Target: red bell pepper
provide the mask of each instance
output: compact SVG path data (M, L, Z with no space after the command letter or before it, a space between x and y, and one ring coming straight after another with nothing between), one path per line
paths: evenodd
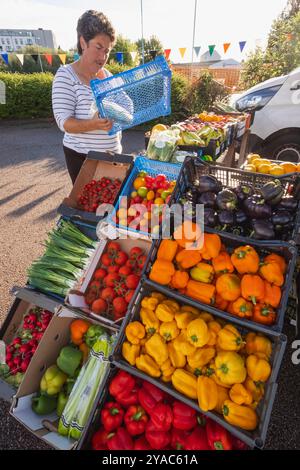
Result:
M140 437L134 442L134 450L151 450L151 448L149 444L144 436Z
M108 438L110 433L107 431L101 428L99 430L95 432L92 438L91 444L93 450L107 450L108 448L107 444Z
M153 423L158 431L165 431L163 432L169 431L172 425L173 419L173 415L171 407L169 405L162 403L158 403L154 408L151 413L151 419Z
M135 379L130 374L126 372L121 370L117 374L111 381L109 387L109 391L112 396L118 401L119 396L124 394L125 393L129 394L134 388L136 383Z
M111 401L111 402L106 403L104 407L101 412L101 422L103 425L105 430L108 431L112 431L118 428L122 425L124 414L124 412L120 405L120 404Z
M124 393L118 395L118 399L117 400L120 405L127 409L128 407L139 404L138 394L138 390L136 387L128 392L125 389Z
M150 382L143 381L143 386L139 389L138 394L139 403L150 416L152 412L157 403L159 403L165 398L166 394L155 386L149 383Z
M143 408L139 406L130 406L126 412L124 419L125 424L127 430L131 436L135 436L141 434L145 432L146 425L148 421L148 418Z
M185 449L188 450L211 450L210 446L209 446L207 438L205 429L201 427L197 426L187 439L185 443Z
M107 445L109 450L132 450L133 448L133 441L127 430L121 427L114 433L110 433L108 437Z
M232 445L233 450L249 450L249 447L244 442L237 438L231 435L232 441L233 447Z
M159 431L157 429L152 421L150 420L147 425L146 428L146 432L145 434L146 438L152 449L157 450L165 450L170 442L171 441L171 437L169 432Z
M176 429L188 431L196 427L197 423L197 419L196 412L194 409L187 405L178 401L174 401L173 406L173 425Z
M180 430L175 428L172 428L171 435L171 445L172 449L181 450L185 448L185 444L189 434L187 431Z
M209 419L207 419L206 429L207 439L210 446L212 450L232 450L232 441L231 436L227 430L217 423Z

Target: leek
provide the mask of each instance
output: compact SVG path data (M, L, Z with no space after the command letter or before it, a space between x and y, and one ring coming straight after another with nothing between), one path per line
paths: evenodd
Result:
M29 280L29 284L34 287L44 292L48 292L59 295L59 296L64 297L66 296L69 289L62 287L59 286L53 283L48 280L46 280L32 276L31 276Z
M70 222L63 220L61 220L58 230L64 237L69 239L72 241L77 242L82 245L83 244L91 248L95 248L97 244L93 240L82 233L75 225Z
M95 250L86 248L86 246L79 245L73 242L72 242L68 239L63 238L63 236L62 236L56 232L51 232L53 233L49 233L49 238L50 244L52 243L56 246L68 251L72 253L84 256L90 256L93 252Z

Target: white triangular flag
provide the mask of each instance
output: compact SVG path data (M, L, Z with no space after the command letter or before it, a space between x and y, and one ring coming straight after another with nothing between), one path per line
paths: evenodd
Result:
M131 57L134 62L135 62L135 60L137 56L138 52L137 51L133 51L131 52L130 53Z
M16 56L22 65L23 67L24 61L24 54L16 54Z

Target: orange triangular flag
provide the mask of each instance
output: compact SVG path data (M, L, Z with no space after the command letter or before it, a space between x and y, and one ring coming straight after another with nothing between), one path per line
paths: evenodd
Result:
M186 52L186 48L179 48L179 52L180 52L182 58L184 58L185 52Z
M171 49L165 49L164 52L166 60L168 60L171 52Z
M65 64L66 62L66 54L58 54L59 57L62 63Z
M223 45L224 51L225 55L228 50L231 44L232 43L224 43Z
M50 54L45 54L45 57L49 65L52 65L53 56Z

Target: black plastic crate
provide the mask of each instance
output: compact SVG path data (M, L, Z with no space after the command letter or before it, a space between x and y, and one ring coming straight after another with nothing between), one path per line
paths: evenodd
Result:
M171 204L178 203L185 191L193 186L193 182L204 175L211 175L215 177L222 183L223 187L233 189L242 184L247 184L251 186L258 191L265 183L279 179L284 189L284 196L288 194L298 194L300 189L300 175L296 173L280 176L279 177L265 174L246 172L240 169L229 168L204 162L200 159L187 156L182 166L173 195L171 200ZM300 244L300 199L295 216L293 227L285 241L298 245ZM230 234L234 239L249 243L252 239L226 232ZM212 227L205 226L205 231L213 233L220 233ZM275 239L273 240L266 240L271 243L276 242L282 243L282 240Z
M151 255L145 273L145 282L161 292L168 296L172 296L179 301L182 301L222 318L228 321L238 323L239 325L265 333L272 332L281 332L283 328L285 313L292 284L297 258L297 248L289 244L281 242L281 244L262 241L257 241L251 240L251 246L256 249L259 255L265 256L273 252L283 256L287 264L287 270L285 276L285 282L281 289L281 299L279 307L276 309L277 315L275 324L270 326L265 325L252 321L240 318L229 313L218 309L210 305L205 304L180 293L176 290L164 286L150 280L149 277L152 265L156 258L160 243L159 239L152 245ZM237 240L229 234L218 233L227 250L232 251L241 245L241 239Z
M122 345L125 339L125 330L127 325L132 321L138 321L140 317L141 302L144 297L150 295L152 291L157 291L156 286L149 285L145 282L136 296L131 315L127 317L121 328L113 354L113 364L135 376L150 382L179 400L185 403L220 424L236 437L240 439L252 448L263 448L266 438L278 384L277 381L279 371L287 342L287 337L280 333L268 331L264 333L272 343L272 355L270 361L272 369L271 375L266 384L264 397L261 401L256 410L259 417L259 424L255 431L251 432L235 427L230 424L220 415L215 412L203 412L199 407L197 401L188 398L176 391L173 386L158 379L150 377L135 367L131 366L122 356ZM244 335L248 333L257 331L254 324L250 325L239 325L238 329ZM186 299L183 297L180 299L171 294L166 294L182 305L186 304ZM228 321L233 324L236 323L234 316Z
M109 163L113 166L120 164L127 165L128 167L126 175L114 200L113 205L117 202L124 186L130 174L133 167L133 161L134 157L132 155L120 154L116 154L107 152L105 153L92 151L87 154L87 160L92 160ZM57 210L60 215L70 218L73 222L77 220L78 221L86 222L91 225L96 225L108 214L103 214L102 216L98 216L94 213L87 212L82 210L78 208L74 208L67 205L66 201L62 202ZM74 185L76 185L76 183L81 176L80 172Z

